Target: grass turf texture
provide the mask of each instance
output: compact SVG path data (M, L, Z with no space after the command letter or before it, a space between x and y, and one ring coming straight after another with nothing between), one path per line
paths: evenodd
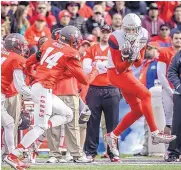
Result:
M55 166L56 165L51 166L47 165L49 166L44 165L46 166L33 166L28 170L181 170L181 165L90 165L84 166L86 165L78 166L80 165L74 166L68 166L63 165ZM13 170L9 167L1 167L2 170Z

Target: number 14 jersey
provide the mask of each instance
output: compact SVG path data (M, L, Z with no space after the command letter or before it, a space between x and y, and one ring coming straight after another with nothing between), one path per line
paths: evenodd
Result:
M62 79L65 78L64 75L65 72L70 72L70 76L74 76L80 83L84 84L88 84L88 81L86 76L83 72L80 61L80 56L77 50L74 49L68 45L54 41L50 40L45 42L42 46L40 50L41 52L40 65L36 68L35 82L39 82L46 88L52 89L57 82Z

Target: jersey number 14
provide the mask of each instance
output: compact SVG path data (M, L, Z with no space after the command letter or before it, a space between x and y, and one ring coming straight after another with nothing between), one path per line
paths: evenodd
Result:
M49 54L55 49L51 47L48 47L42 58L40 62L40 66L41 65L45 62L49 65L47 65L47 68L51 69L52 67L57 65L58 63L57 62L63 55L63 53L62 52L58 52L53 54L49 56Z

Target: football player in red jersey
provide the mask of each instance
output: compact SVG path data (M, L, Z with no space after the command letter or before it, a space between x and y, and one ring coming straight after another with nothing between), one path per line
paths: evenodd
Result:
M36 68L36 72L34 84L32 85L32 89L33 97L35 102L34 111L34 128L27 133L15 149L5 158L5 162L11 166L17 169L22 169L22 166L19 165L21 161L20 160L22 156L23 151L31 145L37 138L43 134L46 129L68 123L68 122L72 121L73 115L72 110L61 100L56 96L52 94L52 90L57 82L63 78L64 74L67 70L71 72L70 76L76 77L79 82L86 85L88 81L85 74L84 74L79 60L80 58L78 51L75 49L78 47L82 37L80 32L77 27L71 26L67 26L62 29L58 41L47 40L41 47L40 51L41 55L40 60L40 65ZM50 118L53 112L57 114Z
M108 62L108 76L111 83L116 86L120 88L123 95L128 104L130 105L131 111L124 116L122 120L116 128L110 133L105 135L105 137L112 151L115 155L119 155L119 152L116 147L117 140L120 134L131 125L138 119L143 115L144 115L146 119L152 133L152 140L154 144L163 143L169 143L177 137L173 135L166 135L159 131L155 123L153 112L151 106L151 95L147 88L135 77L132 71L132 64L136 67L141 66L144 56L146 43L148 38L148 34L147 30L142 27L140 18L136 14L130 13L123 18L122 29L113 32L109 39L110 52Z
M24 80L24 71L25 61L24 56L28 50L28 44L24 37L24 36L21 35L17 33L7 35L4 42L4 47L2 51L1 52L1 113L2 111L1 118L1 123L4 129L5 135L5 141L7 145L9 153L10 151L11 153L14 148L14 121L12 117L7 113L7 111L4 106L7 94L9 93L9 89L13 83L18 93L22 94L25 98L29 99L32 98L32 94L29 88L26 84ZM19 163L20 167L21 165L25 166L27 165L23 164Z

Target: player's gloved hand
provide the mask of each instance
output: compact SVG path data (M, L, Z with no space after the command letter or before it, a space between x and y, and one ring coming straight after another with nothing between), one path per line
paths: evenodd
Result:
M134 52L132 48L131 49L131 44L127 41L121 48L121 53L122 59L123 61L128 60L126 61L131 61L131 58Z
M105 69L107 64L106 62L98 61L97 60L96 65L97 69Z
M88 122L89 118L90 118L91 112L88 106L86 105L85 105L80 114L79 120L79 124L86 124L84 123Z
M132 49L133 53L131 57L130 55L130 58L128 58L129 63L130 62L134 62L139 60L140 59L139 48L140 47L133 47Z
M96 63L96 69L98 70L99 74L102 74L107 73L107 68L106 67L107 63L105 62L99 61L97 62Z

